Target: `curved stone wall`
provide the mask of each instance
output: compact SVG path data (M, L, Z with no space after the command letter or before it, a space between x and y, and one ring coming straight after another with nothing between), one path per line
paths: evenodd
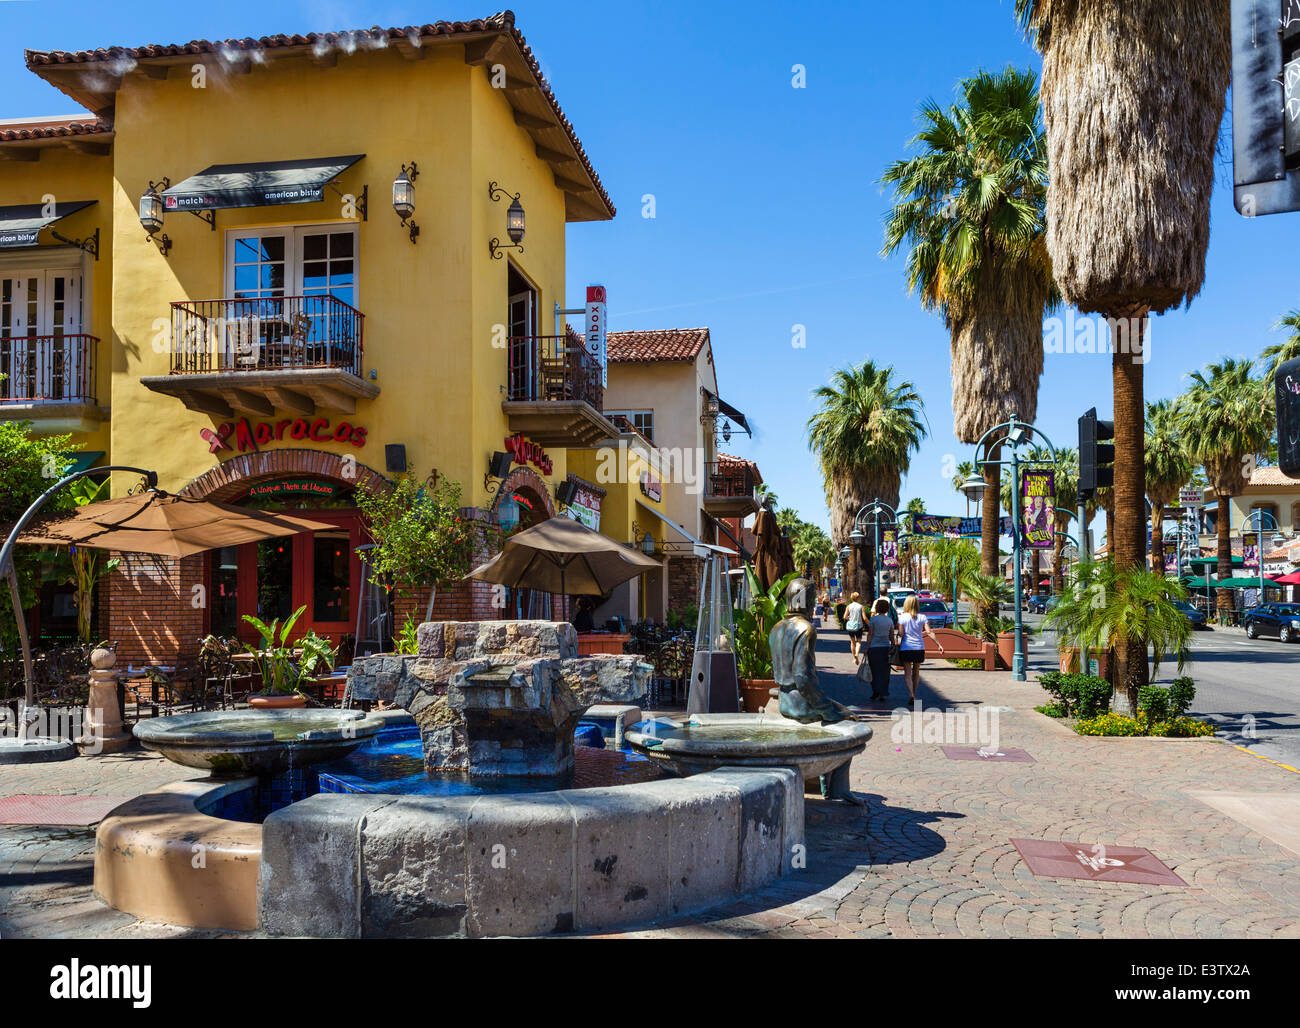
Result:
M792 769L725 768L691 777L618 787L503 796L451 797L319 794L269 815L262 826L259 926L275 934L328 937L528 936L621 928L700 909L761 886L790 870L796 847L803 843L803 783Z

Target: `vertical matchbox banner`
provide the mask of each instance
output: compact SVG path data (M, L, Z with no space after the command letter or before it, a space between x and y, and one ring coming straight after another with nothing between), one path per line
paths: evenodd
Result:
M899 568L898 549L898 529L884 529L881 534L882 566L889 569L895 569Z
M1244 570L1256 575L1260 574L1260 555L1259 534L1253 533L1242 533L1242 550Z
M587 351L600 369L602 388L607 386L606 340L607 324L606 289L600 285L587 286L585 310L586 314L585 339Z
M1021 489L1023 535L1025 545L1031 548L1050 548L1053 544L1054 472L1046 469L1029 469L1022 472Z

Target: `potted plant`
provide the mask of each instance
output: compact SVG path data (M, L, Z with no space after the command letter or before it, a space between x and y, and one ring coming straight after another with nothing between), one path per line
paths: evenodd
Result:
M306 609L305 605L296 610L282 626L277 618L269 625L252 615L244 615L244 620L257 630L261 638L261 647L246 646L254 656L262 675L262 692L249 697L251 707L267 709L304 707L307 699L301 688L320 671L332 670L336 651L327 640L310 630L291 646L289 640L293 627Z
M742 702L745 712L756 713L763 711L771 698L771 691L775 686L769 642L769 635L773 627L786 615L784 591L798 573L787 574L765 591L751 568L747 564L745 571L750 594L753 598L749 607L734 611L734 648Z

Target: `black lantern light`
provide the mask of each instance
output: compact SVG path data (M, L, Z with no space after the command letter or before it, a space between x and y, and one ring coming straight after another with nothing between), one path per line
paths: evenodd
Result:
M159 191L167 188L171 183L165 177L159 184L150 180L148 188L139 201L138 210L139 219L149 238L157 237L163 226L164 205ZM165 257L172 246L169 238L164 234L155 241Z
M489 185L489 196L492 201L499 202L504 196L512 196L512 201L507 211L507 233L514 246L502 244L499 237L493 237L488 245L493 259L502 259L504 250L517 249L521 254L523 250L521 243L525 233L525 213L519 199L520 193L511 194L493 180Z
M415 243L420 229L413 219L415 208L415 190L414 181L418 176L418 166L413 160L410 165L402 164L400 174L393 182L393 206L404 227L409 227L410 242Z

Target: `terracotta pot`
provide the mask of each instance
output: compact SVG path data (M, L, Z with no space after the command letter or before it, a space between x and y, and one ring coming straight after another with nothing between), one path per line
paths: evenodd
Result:
M306 698L297 694L277 694L273 695L253 695L249 697L249 706L256 709L288 709L305 707L307 702Z
M774 679L742 679L739 682L743 711L750 713L762 713L771 699L770 691L776 684Z
M1010 670L1013 666L1015 651L1015 635L1014 631L999 633L997 640L997 654L1000 667L1005 670Z

